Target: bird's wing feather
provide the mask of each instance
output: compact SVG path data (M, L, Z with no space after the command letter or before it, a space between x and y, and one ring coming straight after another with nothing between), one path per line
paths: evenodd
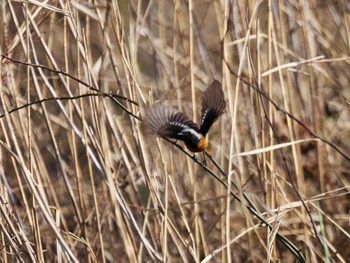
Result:
M153 134L160 137L172 138L182 140L182 136L181 132L187 128L191 128L198 131L198 126L192 121L183 113L176 110L172 108L161 105L152 106L145 109L145 113L143 123L144 130L149 134Z
M219 81L214 80L209 87L204 93L202 99L202 114L200 126L199 131L201 134L206 135L212 125L218 118L223 112L226 106L226 103L224 99L224 94Z

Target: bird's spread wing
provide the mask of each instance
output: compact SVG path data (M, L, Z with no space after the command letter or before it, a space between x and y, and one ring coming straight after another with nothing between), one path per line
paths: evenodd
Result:
M198 131L198 126L192 121L183 113L176 110L172 108L161 105L146 107L143 121L143 125L144 129L147 133L156 135L160 137L172 138L174 139L183 140L183 136L182 131L185 129L190 128Z
M212 125L224 111L226 104L224 98L224 94L219 81L214 80L209 87L204 93L202 99L202 114L199 132L205 136L209 130Z

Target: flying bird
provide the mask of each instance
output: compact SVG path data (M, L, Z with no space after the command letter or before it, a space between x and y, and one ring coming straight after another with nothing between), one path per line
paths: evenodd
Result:
M143 126L146 133L166 138L179 140L183 141L188 149L192 152L200 152L205 150L208 146L208 137L207 135L209 130L213 124L223 113L226 105L224 98L224 94L219 81L214 80L202 95L202 104L201 117L199 126L195 123L183 113L173 108L162 105L151 106L145 109L145 112L143 120Z

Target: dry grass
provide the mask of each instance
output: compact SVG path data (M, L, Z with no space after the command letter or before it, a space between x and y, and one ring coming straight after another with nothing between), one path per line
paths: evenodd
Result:
M0 37L1 43L0 88L1 109L0 154L0 226L1 262L158 262L294 262L303 258L308 262L346 262L350 257L349 208L350 136L350 57L350 2L345 0L245 1L116 1L20 1L2 0ZM210 133L211 140L205 166L202 153L193 158L175 143L143 136L139 115L144 105L160 100L165 100L197 120L200 109L200 95L214 77L222 82L227 102L226 112ZM138 104L115 97L115 93L127 98Z

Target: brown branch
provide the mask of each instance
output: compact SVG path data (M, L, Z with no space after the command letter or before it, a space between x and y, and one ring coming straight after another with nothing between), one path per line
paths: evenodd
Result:
M76 77L62 70L58 70L50 68L48 66L37 64L30 63L14 59L6 55L1 55L1 57L15 63L36 68L42 68L54 73L61 74L70 78L85 86L89 89L98 93L106 97L115 98L113 99L117 98L131 103L139 107L138 103L126 97L117 94L104 92L92 86Z
M328 145L349 161L350 161L350 155L347 153L337 145L329 140L319 135L308 127L300 120L289 112L278 106L278 104L271 99L257 84L253 84L251 83L247 80L235 73L227 62L225 62L231 74L242 81L245 84L251 88L252 88L265 98L274 106L276 110L282 112L302 127L312 136L327 144Z
M266 225L271 231L273 229L273 225L268 222L263 216L255 207L251 202L244 192L242 192L244 197L247 202L243 202L237 194L230 190L231 196L237 201L245 206L251 214L258 218L262 225ZM197 157L193 154L185 150L182 146L171 140L167 138L162 138L164 139L179 149L211 175L216 180L221 184L227 189L228 188L227 183L216 174L204 163L199 161ZM306 262L304 257L299 249L290 241L282 235L277 232L275 237L284 244L296 257L300 262ZM218 164L214 162L215 166L219 168L220 172L227 178L227 175ZM209 154L205 152L206 156L210 156Z
M114 98L114 95L110 95L94 93L88 93L90 94L85 94L73 96L63 97L54 97L46 98L30 102L15 108L13 108L6 113L0 114L0 118L3 118L6 114L10 114L17 111L33 105L40 104L45 102L61 100L69 100L80 99L80 98L97 96L104 97L108 97L110 98L121 107L122 107L124 111L125 111L136 119L141 120L140 117L139 117L135 115L121 104Z

